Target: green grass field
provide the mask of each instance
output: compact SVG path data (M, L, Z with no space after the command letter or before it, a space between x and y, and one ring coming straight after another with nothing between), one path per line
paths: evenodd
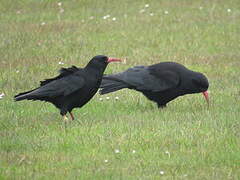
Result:
M6 94L0 100L0 179L110 179L114 180L121 179L126 180L145 179L224 179L240 179L240 35L240 0L151 0L74 0L64 1L60 4L53 0L27 0L15 1L0 0L0 93ZM126 59L126 63L113 63L108 66L106 73L110 73L122 71L134 65L148 65L164 61L173 61L181 63L193 70L202 72L209 78L210 86L209 90L211 105L208 109L206 103L201 94L183 96L169 103L167 108L159 110L155 104L149 101L141 94L134 91L124 90L105 96L96 95L84 108L74 110L76 121L69 123L66 131L58 110L52 105L48 103L25 101L14 103L13 96L18 93L39 86L39 81L57 75L60 68L74 65L82 67L94 56L100 54Z

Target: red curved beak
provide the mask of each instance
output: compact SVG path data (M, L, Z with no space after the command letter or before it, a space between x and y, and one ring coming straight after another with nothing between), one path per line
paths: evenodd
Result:
M109 63L112 62L121 62L123 60L116 58L111 58L109 57L107 62Z
M202 92L209 106L210 103L209 100L208 91L204 91L206 92Z

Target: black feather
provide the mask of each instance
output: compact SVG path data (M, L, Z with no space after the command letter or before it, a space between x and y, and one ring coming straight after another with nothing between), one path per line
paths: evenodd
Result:
M48 79L43 80L45 81L40 81L40 86L43 86L53 81L69 75L72 74L80 69L80 68L75 67L77 66L73 66L69 68L61 68L59 71L60 74L56 77Z

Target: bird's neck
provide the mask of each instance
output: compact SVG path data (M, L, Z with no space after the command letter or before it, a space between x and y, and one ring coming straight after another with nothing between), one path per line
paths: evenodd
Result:
M85 68L85 69L88 73L93 74L98 76L102 76L104 71L105 71L106 65L105 67L95 66L92 64L88 64Z

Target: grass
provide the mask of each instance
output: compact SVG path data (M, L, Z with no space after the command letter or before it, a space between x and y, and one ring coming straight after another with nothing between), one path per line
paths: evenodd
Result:
M178 0L166 1L160 0L147 1L143 0L135 1L126 0L118 1L97 0L63 1L60 7L55 0L37 1L30 0L14 1L8 1L0 0L0 17L0 61L1 65L0 78L0 91L6 94L0 101L0 179L186 179L240 179L240 173L240 92L239 88L240 80L240 45L239 41L240 23L240 4L237 0L201 1ZM73 64L82 67L88 62L90 58L98 54L102 54L126 59L126 64L110 64L105 73L119 72L135 65L148 65L164 61L173 61L181 63L194 70L202 72L209 78L211 107L207 108L203 98L198 94L181 97L170 103L166 109L160 111L155 105L140 94L129 90L123 90L109 95L109 101L102 95L103 101L98 100L101 96L97 94L87 105L80 109L75 109L76 121L68 125L66 132L59 111L50 104L39 102L13 102L13 96L18 93L36 87L40 80L57 75L57 70L62 66L67 67ZM108 13L111 18L103 19ZM120 100L114 100L117 95ZM144 6L149 3L149 7Z

